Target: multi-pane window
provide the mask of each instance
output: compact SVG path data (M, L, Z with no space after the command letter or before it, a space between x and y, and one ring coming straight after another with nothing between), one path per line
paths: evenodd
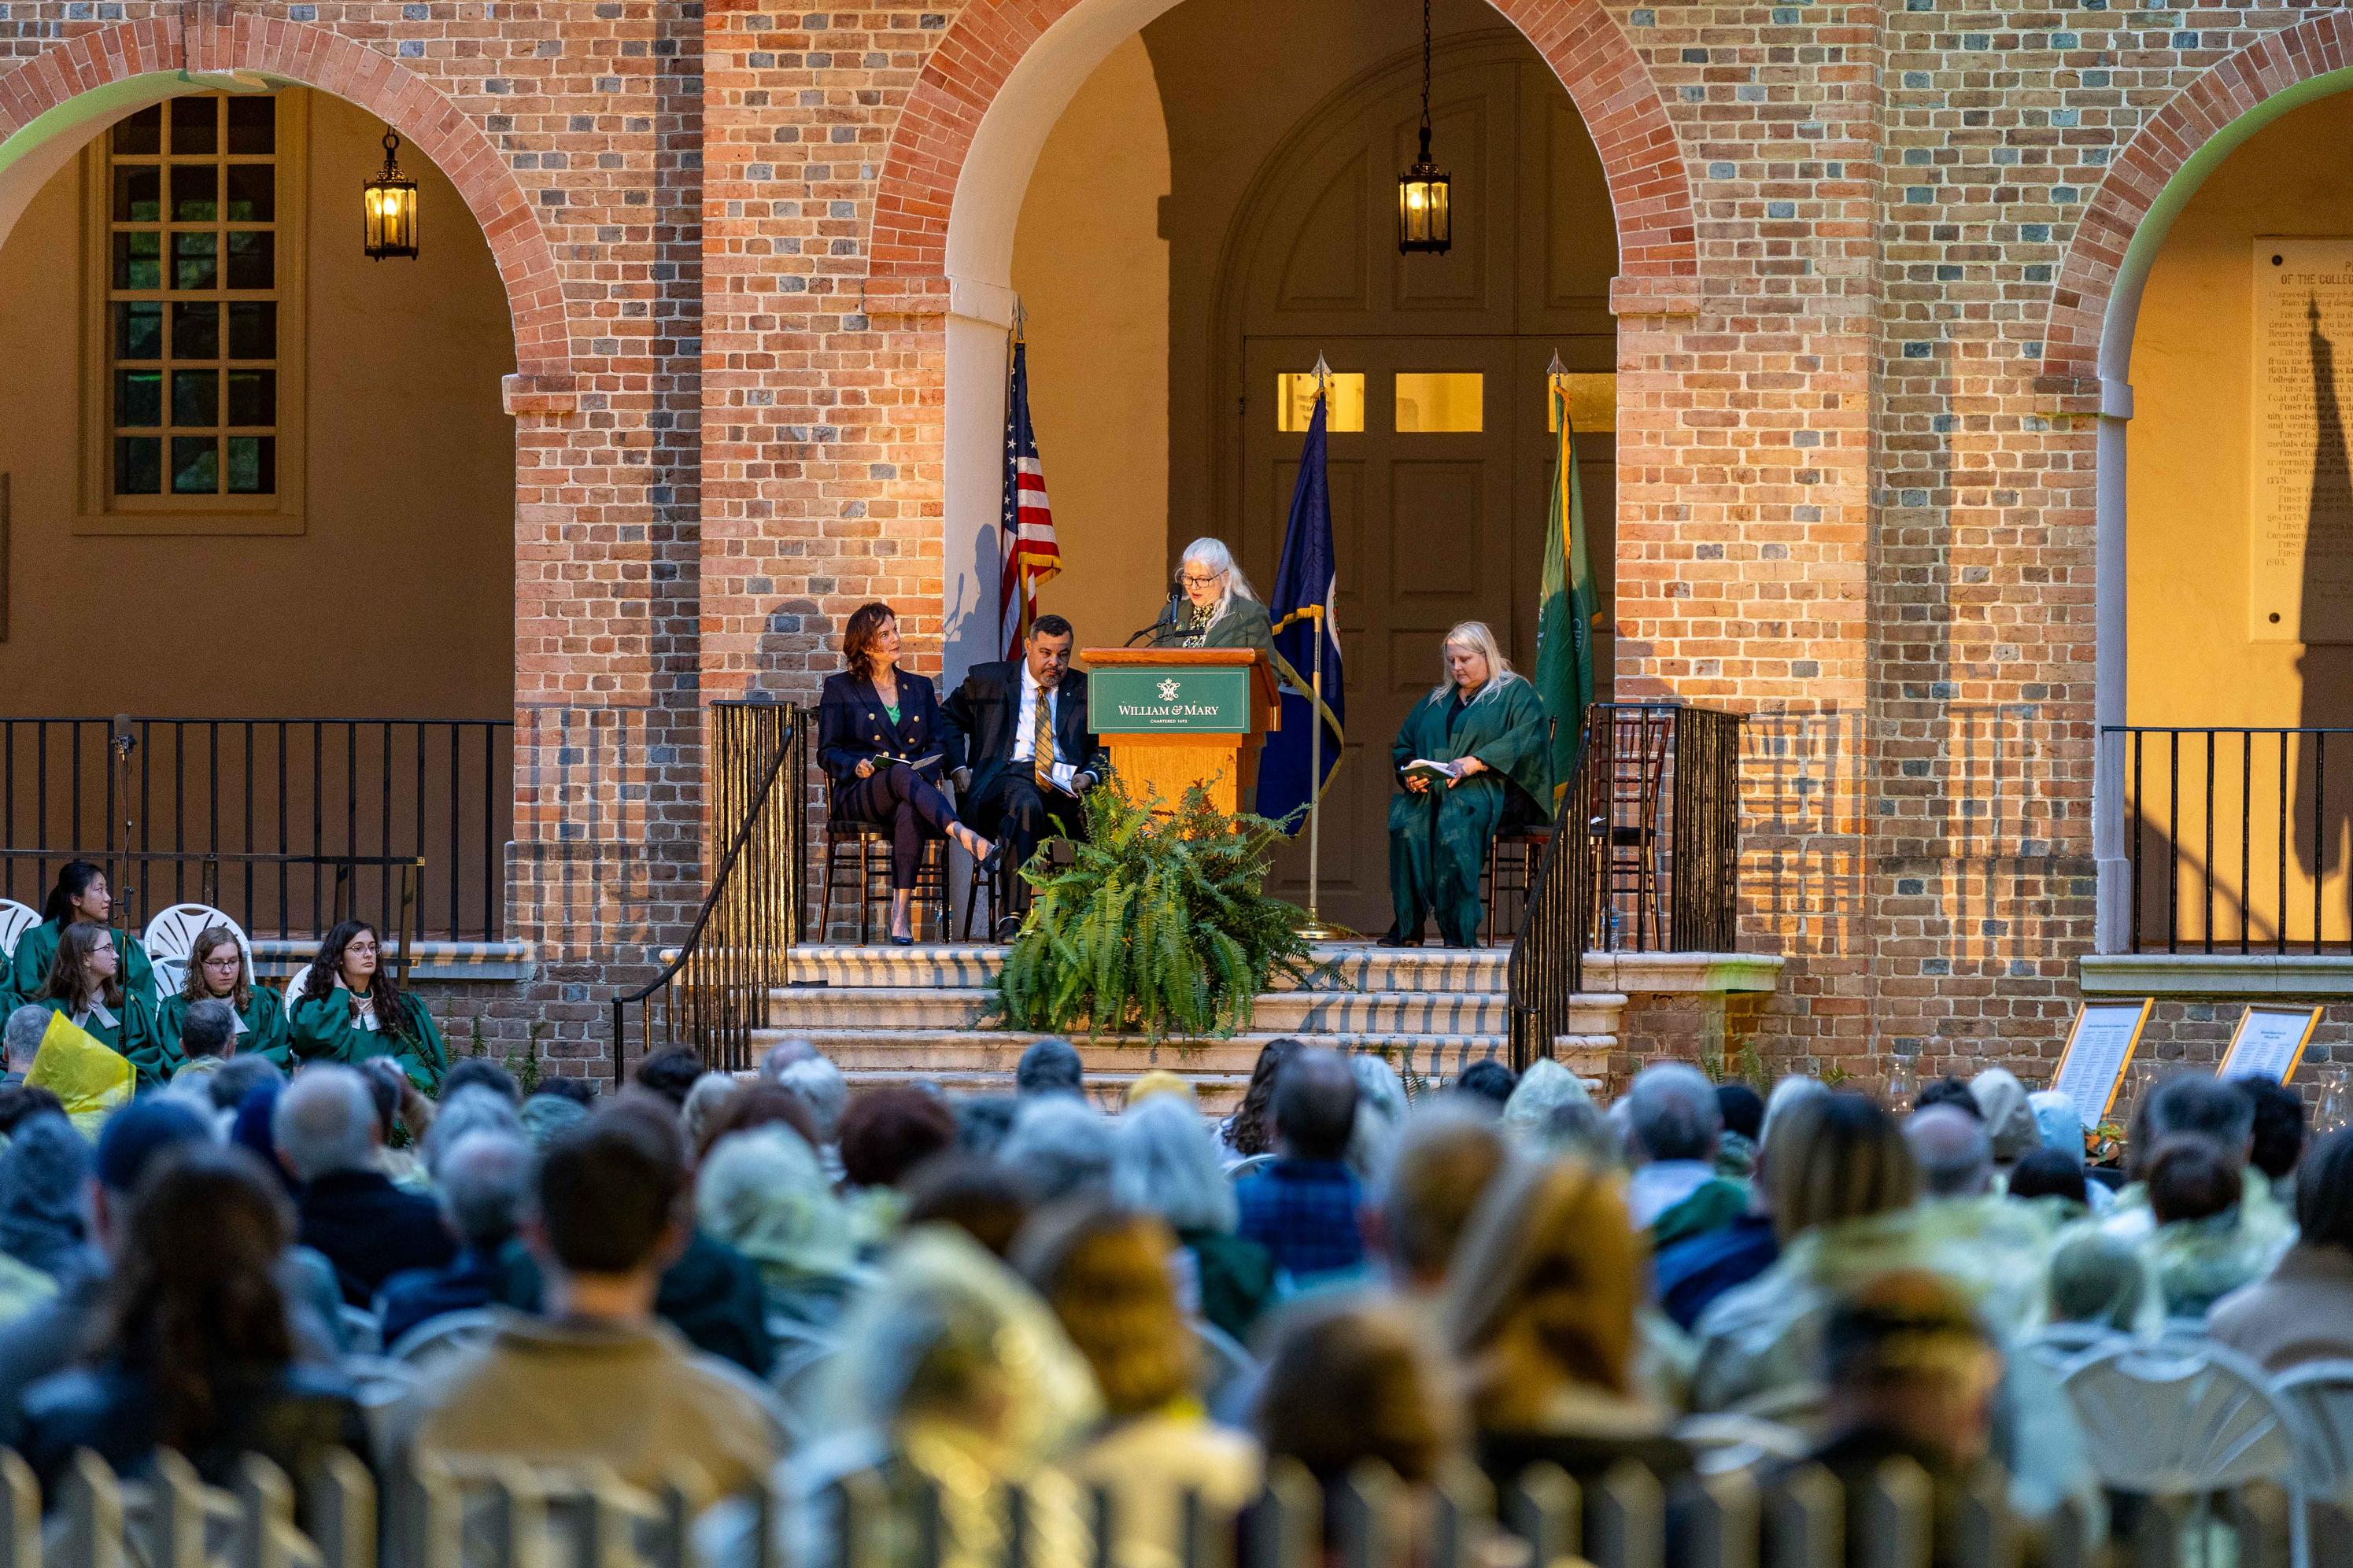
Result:
M91 357L85 405L90 500L83 523L107 531L108 521L137 530L214 525L299 528L300 279L301 197L299 96L199 94L174 98L120 121L93 149L90 188Z

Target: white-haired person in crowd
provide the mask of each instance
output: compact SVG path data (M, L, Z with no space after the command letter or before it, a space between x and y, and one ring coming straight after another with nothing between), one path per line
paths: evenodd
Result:
M808 1111L816 1134L818 1153L829 1177L839 1183L842 1174L839 1149L840 1122L849 1101L849 1088L844 1075L833 1062L814 1053L782 1067L774 1082L796 1097Z
M22 1004L10 1010L5 1026L0 1026L0 1052L5 1052L5 1074L0 1080L0 1087L12 1088L21 1086L31 1068L53 1015L52 1009L30 1004Z
M1748 1206L1747 1188L1715 1174L1715 1159L1722 1127L1721 1110L1713 1082L1689 1063L1668 1062L1651 1065L1636 1076L1627 1094L1628 1149L1636 1164L1627 1193L1630 1222L1661 1247L1728 1226Z
M1204 537L1186 546L1176 576L1176 589L1154 628L1151 644L1155 647L1253 648L1271 658L1272 655L1270 616L1226 545L1219 540Z
M1441 940L1451 948L1476 947L1485 911L1480 896L1482 869L1498 832L1550 819L1554 785L1549 722L1535 688L1514 671L1487 625L1469 620L1448 632L1442 648L1443 679L1407 713L1392 745L1392 767L1398 789L1388 806L1389 864L1395 921L1382 945L1419 946L1426 921L1434 916Z
M1237 1236L1238 1205L1211 1134L1188 1100L1170 1094L1152 1094L1134 1104L1115 1124L1110 1191L1113 1201L1125 1208L1155 1214L1168 1225L1181 1247L1173 1260L1182 1306L1240 1340L1245 1340L1273 1292L1273 1265L1265 1248Z
M1380 1056L1368 1050L1351 1053L1348 1063L1358 1089L1356 1110L1346 1160L1360 1180L1369 1185L1379 1181L1409 1106L1404 1086L1395 1068Z
M1112 1122L1081 1098L1057 1092L1024 1100L997 1157L1021 1176L1036 1203L1044 1204L1073 1197L1101 1197L1108 1192L1114 1161L1114 1139Z
M389 1349L415 1329L448 1313L486 1308L496 1300L506 1272L502 1251L516 1234L528 1196L534 1152L510 1109L504 1126L444 1115L433 1131L440 1135L457 1121L459 1131L442 1137L439 1147L429 1152L443 1222L459 1250L447 1265L402 1272L387 1279L375 1302L384 1346ZM483 1091L473 1090L459 1098L498 1102Z

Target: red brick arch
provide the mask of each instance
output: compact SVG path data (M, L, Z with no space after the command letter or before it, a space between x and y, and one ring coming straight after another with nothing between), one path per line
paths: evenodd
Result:
M1551 64L1591 133L1608 177L1619 237L1620 278L1643 293L1692 289L1698 273L1690 181L1675 134L1649 71L1598 0L1489 0ZM944 286L949 219L958 178L984 116L1019 59L1045 31L1082 0L973 0L929 58L894 131L877 190L871 251L871 278L887 290L913 292Z
M2200 149L2281 91L2315 78L2353 66L2353 23L2344 10L2323 12L2268 35L2203 72L2141 126L2108 170L2078 226L2055 283L2044 343L2043 374L2089 383L2103 374L2099 363L2104 333L2133 239L2169 184Z
M480 127L435 86L385 54L317 26L202 5L181 7L175 15L91 29L43 52L0 78L0 142L82 93L140 76L186 71L248 71L292 81L348 100L388 123L448 177L482 229L507 292L515 332L518 372L545 386L561 386L571 372L570 332L554 250L524 191Z

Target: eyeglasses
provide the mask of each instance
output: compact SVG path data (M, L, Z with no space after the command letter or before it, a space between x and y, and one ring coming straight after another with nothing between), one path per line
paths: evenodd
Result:
M1227 574L1221 572L1217 574L1198 574L1188 573L1180 574L1180 582L1187 587L1204 588L1214 585Z

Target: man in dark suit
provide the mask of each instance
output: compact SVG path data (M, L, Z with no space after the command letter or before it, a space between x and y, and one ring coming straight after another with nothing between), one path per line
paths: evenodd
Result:
M1083 837L1084 821L1079 797L1103 779L1107 765L1102 742L1087 728L1086 676L1069 668L1075 637L1069 622L1057 615L1039 616L1025 642L1023 658L976 665L944 705L944 712L965 738L966 765L954 774L963 817L1005 847L997 900L1000 936L1027 910L1030 890L1018 875L1041 840L1051 834ZM1043 749L1033 743L1042 717L1049 742Z

